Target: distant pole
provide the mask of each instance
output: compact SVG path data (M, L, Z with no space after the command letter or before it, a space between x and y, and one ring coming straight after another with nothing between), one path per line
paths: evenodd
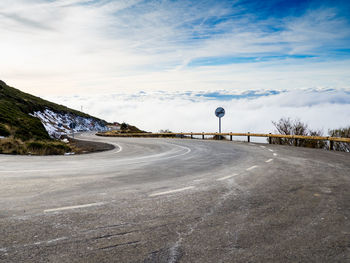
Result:
M221 117L219 117L219 133L221 133Z

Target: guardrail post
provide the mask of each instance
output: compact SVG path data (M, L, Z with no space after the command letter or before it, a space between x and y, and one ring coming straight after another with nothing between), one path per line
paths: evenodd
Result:
M202 139L204 140L205 139L204 134L203 132L202 134Z
M191 139L193 139L193 135L191 131Z
M249 136L250 132L248 132L248 136L247 137L249 143L250 141L250 134Z
M181 132L180 134L180 138L182 139L183 138L183 134Z
M331 141L330 139L330 149L328 150L334 150L334 141Z
M269 136L269 144L272 144L272 138L273 137ZM269 133L270 135L272 134L270 133Z
M232 141L232 135L230 135L230 141Z
M298 144L298 139L296 137L294 140L294 146L297 146Z

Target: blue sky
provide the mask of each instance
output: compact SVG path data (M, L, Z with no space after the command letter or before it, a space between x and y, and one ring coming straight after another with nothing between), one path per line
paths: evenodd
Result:
M260 1L206 1L76 0L3 0L0 4L0 32L3 37L1 55L3 62L1 66L1 78L36 94L52 94L62 92L113 92L117 90L167 90L184 89L188 90L245 89L282 89L309 88L323 86L335 88L349 88L347 74L349 69L350 51L349 1L282 1L278 0ZM289 84L296 79L304 79L297 83ZM325 81L325 69L330 77ZM273 81L278 74L279 80ZM261 76L254 81L256 75Z
M0 5L0 33L2 37L0 52L0 78L9 84L36 95L54 98L61 96L102 96L110 94L133 94L135 100L139 99L141 90L149 94L159 91L166 93L191 92L206 101L208 95L219 102L246 98L244 94L250 94L250 99L259 99L261 94L272 97L279 93L296 94L303 90L333 90L349 96L350 86L350 1L289 1L271 0L267 1L239 0L229 1L115 0L1 0ZM101 108L101 113L104 106L102 102L95 101Z

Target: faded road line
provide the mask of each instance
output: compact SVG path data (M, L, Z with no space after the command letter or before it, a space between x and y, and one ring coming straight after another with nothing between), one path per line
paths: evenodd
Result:
M36 169L34 170L6 170L0 171L0 173L30 173L43 172L48 173L60 171L59 169L44 169L42 170Z
M271 149L267 149L271 152L273 152L273 150Z
M254 165L254 166L247 168L246 171L249 171L254 169L258 167L259 166Z
M267 147L263 146L259 146L264 149Z
M234 174L232 175L227 176L220 178L218 178L217 181L220 181L225 180L237 175L238 174Z
M99 206L105 204L104 202L99 202L97 203L93 203L81 205L71 206L57 208L44 210L44 214L45 213L60 211L74 209L90 207L95 206Z
M33 245L49 244L64 240L69 239L66 237L62 237L58 238L46 241L41 241L33 243Z
M193 182L198 182L206 180L204 179L197 179L193 180Z
M273 159L269 159L264 162L268 163L270 162L273 161Z
M183 191L191 189L195 188L193 187L195 186L191 186L182 188L179 189L171 190L163 192L160 192L148 195L151 197L162 195L174 193Z
M277 156L277 153L273 153L274 156Z

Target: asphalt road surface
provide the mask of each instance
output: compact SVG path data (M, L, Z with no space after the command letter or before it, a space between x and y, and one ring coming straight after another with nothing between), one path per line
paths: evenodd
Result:
M80 138L114 144L115 150L91 154L67 156L12 156L0 155L0 262L350 262L350 154L311 149L237 142L181 139L119 138L97 137L91 134L81 134Z

